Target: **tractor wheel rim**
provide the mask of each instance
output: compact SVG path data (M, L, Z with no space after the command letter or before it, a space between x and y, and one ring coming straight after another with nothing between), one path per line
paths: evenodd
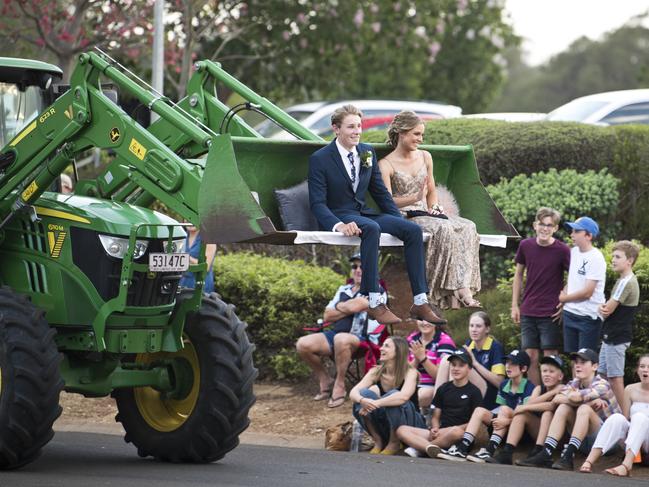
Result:
M142 354L137 356L136 363L149 363L163 359L180 358L185 359L191 366L193 374L193 383L188 395L182 399L171 399L163 397L162 393L150 387L142 387L134 388L134 398L139 411L146 423L155 430L163 432L169 432L175 430L183 425L191 415L198 401L200 382L200 369L198 357L191 341L185 336L183 341L185 347L178 352L170 353Z

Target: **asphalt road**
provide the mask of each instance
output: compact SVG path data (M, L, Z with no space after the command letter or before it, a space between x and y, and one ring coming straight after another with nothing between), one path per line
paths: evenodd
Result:
M149 459L140 459L132 446L127 444L118 436L86 433L58 432L39 459L20 470L0 473L0 487L98 487L102 486L137 487L252 486L261 487L318 486L329 487L342 485L409 487L428 486L443 482L448 486L494 487L517 486L541 487L604 486L647 486L648 482L631 479L616 479L609 476L559 472L542 469L472 464L404 457L382 457L366 454L353 454L301 449L246 445L239 446L218 463L203 465L179 465L159 463Z

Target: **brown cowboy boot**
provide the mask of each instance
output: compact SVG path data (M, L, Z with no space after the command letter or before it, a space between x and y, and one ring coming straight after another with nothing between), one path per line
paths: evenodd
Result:
M391 312L385 304L381 303L375 308L370 307L367 312L369 318L377 321L381 324L388 325L399 324L402 320Z
M429 303L426 303L421 305L413 305L410 309L410 314L411 318L416 319L423 320L436 325L444 325L448 321L440 317L435 313Z

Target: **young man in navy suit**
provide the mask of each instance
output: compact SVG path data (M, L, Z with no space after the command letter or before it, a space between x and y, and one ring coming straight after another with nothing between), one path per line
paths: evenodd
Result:
M339 232L349 236L361 236L361 256L363 272L360 293L367 296L369 300L368 316L383 324L394 324L402 321L391 312L381 298L378 276L379 239L382 232L391 234L403 240L408 274L415 302L410 310L410 317L441 325L446 322L434 313L427 301L428 289L425 274L425 258L421 227L403 218L382 180L374 151L370 145L360 143L362 112L352 105L345 105L334 112L331 118L332 127L336 137L331 143L315 152L309 159L309 173L308 178L310 206L322 229ZM367 207L365 200L368 191L382 212Z

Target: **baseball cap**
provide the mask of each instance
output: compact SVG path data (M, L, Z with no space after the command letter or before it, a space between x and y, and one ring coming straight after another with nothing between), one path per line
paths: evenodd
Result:
M586 361L589 361L593 363L599 363L599 357L597 353L591 349L583 348L570 354L571 359L580 358Z
M472 367L472 358L471 356L466 350L462 349L456 349L455 351L450 354L449 359L450 360L454 358L457 358L470 366L468 367Z
M595 238L599 233L599 226L592 218L585 216L579 218L573 222L565 222L563 227L567 230L583 230L589 233Z
M516 349L512 351L505 357L505 361L511 361L514 365L525 366L530 367L530 360L529 356L526 352L521 350Z
M564 362L563 361L560 356L556 355L550 355L548 356L544 356L540 361L541 364L551 364L561 369L563 369Z
M354 254L349 258L349 262L352 262L356 260L361 260L361 254L362 253L358 252Z

